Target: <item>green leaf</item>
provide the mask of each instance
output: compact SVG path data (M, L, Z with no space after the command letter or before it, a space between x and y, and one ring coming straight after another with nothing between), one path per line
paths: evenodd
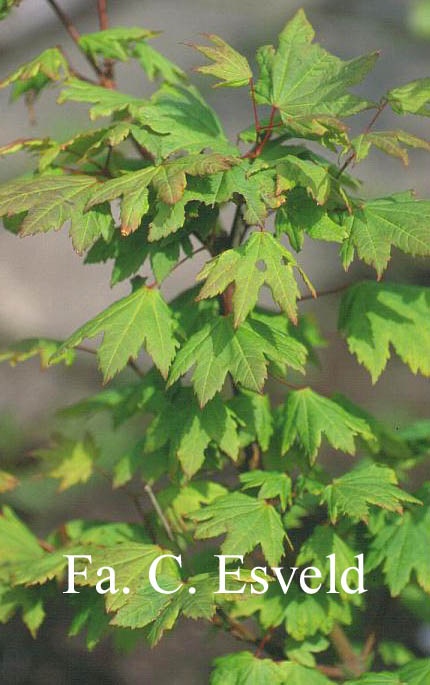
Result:
M91 120L94 120L101 116L109 116L117 112L122 112L126 109L132 116L136 116L141 108L147 104L147 100L122 93L115 90L92 84L77 78L68 78L57 100L59 104L70 101L90 103L93 105L89 112Z
M356 519L368 520L369 504L402 514L404 502L420 504L419 500L397 487L397 479L393 470L386 467L373 464L364 464L347 473L341 477L333 479L332 483L323 490L322 501L327 503L331 520L334 524L340 514Z
M43 601L38 592L27 588L11 588L5 585L0 585L0 622L5 623L13 617L17 610L21 611L22 620L29 630L33 638L36 638L37 632L43 621L45 616L45 612L43 606Z
M222 154L238 154L238 150L228 142L222 126L215 112L204 100L195 87L181 87L163 86L153 97L151 103L140 109L138 115L139 122L160 136L160 154L164 158L175 152L185 149L191 153L197 153L207 148Z
M277 234L286 233L294 250L300 251L303 246L305 231L311 239L337 242L341 242L349 235L344 226L335 222L328 212L316 204L314 200L308 196L303 188L298 187L291 190L288 194L288 201L277 210L275 220Z
M414 148L419 148L430 151L430 143L416 136L400 130L386 131L370 132L366 134L362 134L350 141L355 153L355 160L360 161L368 156L370 149L372 145L389 155L399 158L407 167L408 163L408 151L399 144L402 143Z
M284 511L287 505L287 500L291 504L292 481L290 477L284 473L273 471L263 471L256 469L239 475L239 479L242 485L243 490L255 488L259 488L258 498L268 500L280 497L281 509Z
M267 358L283 365L287 364L298 370L302 370L305 359L305 350L302 345L292 338L280 333L271 331L267 326L258 322L245 322L238 330L234 329L230 317L217 317L194 334L179 351L172 366L169 381L169 386L195 365L192 381L201 406L205 405L222 387L229 371L235 382L250 390L260 392L267 376Z
M413 660L413 653L406 647L402 643L389 640L383 640L378 646L378 652L385 665L391 666L390 665L402 666Z
M216 173L223 169L228 169L235 160L216 154L197 154L179 158L158 166L150 166L138 171L126 173L119 177L109 180L98 186L97 190L92 193L87 204L87 209L106 201L122 197L121 210L121 231L123 235L128 235L139 227L142 217L148 211L149 207L147 187L150 183L154 186L161 201L167 205L176 205L183 198L187 183L186 174L196 176ZM181 221L160 234L150 236L152 240L163 237L183 224L185 219L184 208L185 201L181 208ZM184 201L194 200L194 194L184 196ZM162 222L166 221L165 215Z
M11 366L15 366L17 363L22 362L39 355L42 368L47 368L51 363L51 358L58 350L63 343L51 339L41 338L29 338L12 344L0 350L0 362L8 360ZM74 350L66 350L60 355L52 363L64 362L69 367L74 361L76 356Z
M219 497L225 495L227 491L225 487L212 481L194 480L184 486L171 485L164 489L157 495L160 506L174 529L179 532L183 532L188 522L183 518L198 508L203 504L210 504Z
M14 84L15 87L11 99L15 99L27 91L31 90L37 93L52 81L57 81L69 75L69 69L68 64L61 51L57 48L49 48L32 60L24 64L6 78L0 82L0 89L8 86Z
M370 673L362 675L358 680L348 681L344 685L426 685L430 674L430 659L421 659L419 660L414 660L395 673L390 672L376 673Z
M329 680L326 676L315 669L307 667L301 664L294 662L281 662L280 666L283 678L282 682L286 685L330 685L333 681Z
M133 51L134 44L144 41L144 39L155 37L160 32L137 27L116 27L92 33L81 35L79 39L79 46L89 55L95 60L99 55L105 58L123 61L127 61L131 55Z
M351 624L351 611L350 604L342 601L337 597L324 593L318 593L314 595L306 595L300 588L292 585L288 592L288 602L278 583L272 583L264 595L247 597L247 601L239 604L235 611L235 616L250 616L257 612L259 622L264 630L285 624L285 631L295 640L301 642L307 637L311 637L320 633L329 634L335 623Z
M0 215L28 211L20 227L20 236L26 236L53 230L60 230L67 221L71 221L70 234L74 248L79 253L85 250L101 235L106 236L113 227L112 220L106 206L102 206L85 214L84 209L88 200L90 188L98 182L94 177L82 175L56 175L43 177L39 179L27 179L15 181L0 187Z
M287 536L284 530L280 516L274 507L263 500L254 498L244 494L235 492L219 498L212 504L190 514L191 518L198 523L194 537L201 539L216 537L225 533L226 537L221 546L222 554L237 554L239 549L242 555L252 551L260 543L264 555L270 565L276 565L284 554L284 540Z
M386 583L390 589L393 596L399 595L409 582L411 576L415 571L418 583L426 592L430 592L430 571L428 563L428 552L430 540L430 492L428 486L416 494L424 501L424 507L414 507L404 513L401 517L393 516L388 518L372 540L366 563L367 568L371 570L381 565L385 578Z
M331 188L331 180L328 169L312 160L302 159L291 154L287 159L283 160L277 167L277 171L280 177L278 182L283 189L288 189L296 186L300 186L305 188L311 197L320 205L325 204L329 196Z
M267 451L273 431L273 419L268 396L257 394L251 391L241 390L234 395L230 401L230 406L238 419L239 425L239 438L242 446L244 447L250 444L253 440L257 440L263 451Z
M270 659L264 659L258 658L250 652L244 651L219 657L214 660L214 669L211 675L210 681L211 685L270 685L281 684L285 682L282 676L280 666Z
M303 666L312 668L316 666L316 661L314 655L315 652L325 652L330 643L323 636L316 636L303 641L304 642L297 641L291 638L287 638L284 649L284 652L290 660ZM296 676L302 675L302 670L300 669Z
M88 589L86 592L81 590L78 596L72 596L72 603L76 608L76 612L71 623L68 634L69 637L74 637L79 634L86 628L86 634L85 643L88 651L92 651L104 636L108 628L110 617L105 611L103 597L98 595L93 591Z
M400 678L409 685L426 685L430 676L430 659L421 659L419 660L415 660L403 667L400 671Z
M399 115L412 114L423 116L430 116L430 79L429 77L413 81L402 86L391 90L387 93L387 99L394 112Z
M179 460L186 475L191 478L203 465L206 450L212 441L233 460L237 460L239 449L239 444L236 424L230 412L219 397L215 397L202 408L200 408L191 390L183 387L174 397L172 402L166 402L164 407L157 415L147 432L147 451L151 452L170 443L169 454Z
M360 258L368 264L375 267L379 278L387 266L391 253L391 245L408 254L425 256L430 254L430 242L427 223L430 210L430 202L423 200L415 200L410 193L402 193L390 197L364 202L351 216L344 214L344 224L350 234L350 238L357 251Z
M289 393L283 410L284 422L282 444L283 453L290 449L294 442L298 442L310 459L311 463L315 460L321 443L322 434L324 433L329 443L335 448L350 454L355 454L355 445L354 438L359 435L369 440L372 436L369 425L362 419L350 413L334 401L318 394L310 388L306 388Z
M160 78L165 82L172 85L181 85L187 80L187 76L183 70L169 60L163 55L145 42L143 41L135 45L133 52L133 56L138 60L140 65L145 72L148 78L153 82L156 78Z
M124 368L130 358L136 358L143 345L164 377L166 377L176 349L177 343L173 334L173 319L168 306L157 289L141 287L132 294L119 300L85 324L64 342L55 355L53 361L65 351L78 345L86 338L92 338L104 332L103 340L98 349L99 364L106 382L117 373Z
M216 47L210 47L193 44L189 44L215 63L213 64L196 68L196 71L213 76L221 80L214 87L226 86L229 87L239 87L247 85L252 77L252 72L246 58L231 47L221 38L214 34L204 34Z
M150 645L153 646L157 644L165 631L172 628L180 614L194 619L203 618L209 621L215 612L215 591L218 579L211 578L208 573L204 573L196 576L190 577L176 593L165 595L157 592L150 585L136 592L120 609L112 621L112 625L133 628L141 628L149 626L147 634ZM162 577L160 573L158 582L160 586L167 590L175 590L180 584L180 580L168 576ZM188 592L191 587L195 587L195 594Z
M335 554L336 564L335 569L336 586L341 587L340 583L343 572L356 564L354 552L351 548L335 531L332 527L319 525L315 527L309 538L301 545L296 562L297 566L304 566L311 562L313 566L319 569L322 575L322 582L324 582L329 574L329 564L327 558L330 554ZM340 590L341 595L348 596Z
M158 557L169 552L156 545L133 542L126 542L104 547L88 546L86 554L91 554L92 558L91 566L84 562L88 569L86 578L80 576L76 578L76 584L94 586L99 582L100 578L97 574L97 569L108 566L114 568L116 577L116 585L120 591L116 594L106 593L106 609L111 612L116 611L133 601L135 596L147 585L148 574L151 563ZM178 567L176 562L169 558L161 560L158 569L159 577L166 576L178 586ZM156 599L165 596L155 592L149 585ZM131 592L125 595L122 591L124 587L128 587ZM76 565L78 571L78 559Z
M297 306L296 302L299 292L293 273L293 267L297 265L291 253L287 250L270 234L266 232L254 232L243 246L226 251L206 264L198 275L197 280L207 279L198 296L198 300L217 295L224 291L230 283L235 283L233 298L234 326L239 327L256 304L260 288L265 283L270 287L274 299L293 322L297 323ZM266 270L262 272L259 268L259 261L264 261Z
M94 462L99 456L98 449L91 435L87 434L83 440L72 440L60 435L55 435L54 444L51 448L40 448L34 451L33 455L42 460L48 476L60 480L59 489L59 493L79 483L86 483L93 473L94 467Z
M37 539L13 511L11 508L4 506L0 518L0 565L19 562L32 563L45 554Z
M341 302L338 327L347 339L349 349L368 370L374 383L378 379L390 357L391 345L404 363L408 364L413 373L419 372L425 376L430 376L430 326L429 322L430 304L430 289L391 283L383 283L363 282L349 288L343 296Z
M312 43L314 32L303 10L299 10L292 20L288 22L279 37L279 46L276 52L267 48L260 58L263 65L262 79L257 84L256 89L261 101L279 108L283 121L287 124L302 120L304 124L321 121L323 131L330 127L339 128L336 117L349 116L371 106L370 102L349 93L350 87L359 84L374 65L379 53L374 53L345 62L329 53L318 45Z

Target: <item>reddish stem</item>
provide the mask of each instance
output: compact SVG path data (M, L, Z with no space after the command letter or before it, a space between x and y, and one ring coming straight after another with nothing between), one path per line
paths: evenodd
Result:
M102 77L102 72L93 58L83 50L80 44L80 33L74 25L71 19L61 7L57 4L56 0L46 0L53 10L69 34L72 39L78 47L99 77Z
M103 85L110 89L115 89L114 74L114 64L113 59L105 58L104 62ZM107 0L97 0L97 5L99 21L100 30L104 31L108 29L109 25L107 9Z
M251 77L249 81L251 93L252 104L253 106L254 120L256 131L257 136L256 137L258 142L258 135L261 128L260 125L257 108L255 96L255 91L253 78Z

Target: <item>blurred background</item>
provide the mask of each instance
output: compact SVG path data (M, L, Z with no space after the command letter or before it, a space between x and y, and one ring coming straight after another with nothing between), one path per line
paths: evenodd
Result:
M264 0L109 0L110 25L136 25L164 31L156 46L188 72L200 59L183 42L196 40L201 32L217 33L253 61L256 46L274 42L287 19L300 7L305 8L323 46L345 59L380 48L381 58L363 87L368 98L378 100L387 89L430 74L430 0ZM136 520L128 502L122 494L108 492L95 480L92 488L75 488L60 497L52 487L31 480L28 453L45 442L53 426L71 434L77 426L55 418L55 410L97 391L101 383L93 358L81 356L71 370L59 365L41 373L37 359L15 367L0 365L0 467L23 471L22 485L7 499L25 520L42 535L65 520L79 517ZM157 681L162 685L206 683L212 657L242 647L190 620L152 652L142 645L130 655L116 655L107 642L88 655L79 638L66 640L68 609L60 596L57 615L46 621L36 643L17 619L0 629L0 679L8 685L90 683L132 685ZM128 292L127 283L109 289L110 266L83 266L82 259L74 253L66 231L20 240L6 231L0 231L0 346L21 338L41 336L62 339L102 309ZM412 375L398 360L392 360L376 386L372 386L368 374L348 355L345 343L336 334L338 296L329 296L316 303L302 303L303 311L315 311L330 345L321 355L321 368L310 372L313 385L324 392L342 392L395 427L405 428L411 420L430 417L429 381ZM0 27L0 79L48 47L61 43L77 68L86 74L86 65L45 0L25 0ZM46 91L35 105L32 118L21 101L9 105L7 89L0 91L0 146L20 137L41 137L49 135L62 140L89 124L86 107L78 104L55 105L56 90ZM411 150L409 167L376 151L357 170L367 196L378 196L413 187L419 196L429 198L430 160L428 153ZM346 275L341 268L335 244L307 243L300 261L319 291L374 274L363 266L354 265ZM210 90L210 80L195 74L191 76L218 113L228 133L234 139L237 132L249 124L252 114L246 91ZM386 278L430 286L429 260L413 259L395 253ZM82 33L98 30L94 0L59 0ZM136 64L129 63L116 68L119 89L140 96L148 95L154 90ZM108 424L97 418L96 437L107 453L117 453L127 446L140 429L136 422L128 425L114 441L106 433ZM410 117L397 120L385 109L379 121L378 129L402 128L430 140L430 120ZM190 267L189 262L173 274L162 287L167 298L193 283L200 264L198 256ZM29 169L30 159L21 154L0 159L0 183ZM425 623L410 637L426 651L430 644ZM352 131L360 131L369 119L369 113L350 119ZM278 387L272 389L276 401L280 399Z

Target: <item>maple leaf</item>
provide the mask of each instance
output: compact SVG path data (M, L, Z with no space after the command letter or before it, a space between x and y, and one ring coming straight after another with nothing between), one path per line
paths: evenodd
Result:
M430 674L430 659L415 659L396 672L390 672L370 673L364 674L356 680L346 682L345 685L426 685Z
M424 507L413 507L400 517L391 517L386 520L383 527L379 529L371 543L366 563L366 567L371 570L381 565L385 576L386 582L393 596L397 596L407 585L413 572L416 573L418 583L426 592L430 592L430 570L428 564L428 552L430 541L430 493L428 486L417 493L419 500L424 502Z
M407 166L409 161L407 149L401 146L402 143L413 148L418 148L430 151L430 143L420 138L402 130L396 130L394 131L383 131L364 133L351 140L351 144L355 153L355 158L358 162L367 157L372 145L386 153L398 158Z
M387 94L387 99L390 105L396 114L403 115L411 113L422 116L430 116L430 78L427 77L410 82L404 85L390 90Z
M197 276L197 280L207 279L198 296L197 300L215 296L223 292L230 283L235 283L235 290L233 296L234 326L238 327L245 319L249 313L255 306L261 286L265 283L270 287L274 299L293 322L297 324L297 306L296 302L299 292L293 273L293 267L300 269L291 253L287 250L270 234L266 232L254 232L243 246L226 251L206 264ZM266 268L263 272L258 268L260 261L264 262Z
M387 266L393 246L408 254L425 256L430 254L430 240L428 234L428 218L430 210L430 201L415 200L410 193L401 193L389 197L365 202L350 216L345 213L343 223L349 234L352 245L356 247L359 258L376 269L379 279Z
M156 36L161 32L136 27L116 27L92 33L81 35L79 39L79 44L86 54L90 55L92 58L96 58L100 55L105 58L123 61L127 61L133 53L134 44Z
M274 333L266 325L256 321L245 322L239 329L235 330L230 317L219 317L205 325L189 339L179 351L172 366L169 381L169 386L195 365L192 380L195 391L202 407L222 388L228 372L230 372L235 382L251 390L259 392L263 386L267 375L267 358L283 365L287 364L298 370L302 370L305 359L305 348L293 338L279 332Z
M173 402L165 402L163 407L147 430L145 442L146 451L151 452L170 444L169 453L179 460L186 475L190 477L200 469L204 462L206 450L212 440L226 454L233 460L237 459L239 451L239 443L237 433L237 427L232 414L217 395L204 406L200 408L191 389L183 388L175 397Z
M222 554L237 554L239 549L242 555L252 551L259 543L269 564L276 566L283 554L283 543L286 536L280 516L274 507L263 500L254 498L244 494L235 492L216 499L213 503L189 515L198 524L194 535L198 539L206 539L226 533L226 537L221 546Z
M69 66L62 52L57 48L49 48L32 60L24 64L6 78L0 82L0 89L13 84L12 98L13 100L30 91L38 93L52 81L57 81L69 75Z
M149 207L148 196L148 187L150 183L154 186L161 201L168 205L176 205L182 199L187 185L186 174L195 175L202 175L216 173L223 169L227 169L235 162L235 158L227 158L217 154L207 155L190 155L170 161L158 166L149 166L137 171L124 174L119 177L107 181L92 193L87 205L87 209L106 201L122 197L121 210L121 230L124 236L138 229L143 215L147 212ZM177 227L183 224L185 216L182 210L182 220ZM194 199L192 195L187 200ZM156 238L163 237L164 233Z
M240 685L245 683L248 685L271 685L282 684L284 681L279 664L269 659L264 659L258 658L248 651L244 651L219 657L214 660L214 670L211 675L210 685Z
M331 215L308 196L303 188L298 187L291 190L288 194L288 202L277 210L275 220L276 231L278 235L283 232L287 234L291 245L297 253L303 248L305 231L312 239L336 242L341 242L349 236L345 227L335 222Z
M403 512L403 502L420 504L419 500L401 489L397 485L397 479L393 470L386 467L373 464L364 464L339 478L334 479L324 490L322 496L322 501L326 502L332 522L336 523L339 513L353 518L367 520L370 505L376 506L399 513Z
M329 53L317 44L313 44L314 31L309 23L303 10L299 10L293 18L288 22L279 36L279 45L277 50L266 47L262 62L263 68L256 86L256 90L261 102L273 105L279 109L283 120L287 125L299 123L309 124L320 121L322 134L332 127L340 127L337 117L351 115L372 106L368 101L349 93L349 88L361 82L374 65L379 53L373 53L345 62Z
M104 332L103 340L97 352L101 369L104 375L104 380L108 381L125 366L130 358L135 358L143 344L162 374L166 377L177 346L173 333L173 319L168 306L157 289L151 289L144 286L139 288L130 295L119 300L82 326L63 343L52 359L54 361L67 350L79 345L85 338L91 338Z
M230 87L239 87L247 85L252 77L252 72L246 58L235 50L221 38L214 34L202 34L206 37L213 43L215 47L210 47L189 43L189 45L197 50L215 63L213 64L196 68L196 71L214 76L220 79L219 83L215 84L215 87L225 86Z
M187 75L181 68L169 60L158 51L144 41L135 44L132 55L138 60L140 65L145 72L149 80L153 81L159 77L169 84L176 85L183 85L187 80Z
M230 405L239 424L239 439L242 447L250 444L253 440L257 440L264 452L268 449L271 437L273 433L273 420L269 398L265 395L260 395L251 391L247 391L242 389L231 398Z
M292 480L287 474L275 471L263 471L256 469L247 473L243 473L239 477L243 490L255 488L259 488L258 498L267 500L279 497L283 512L287 505L287 499L291 505Z
M404 363L408 364L413 373L419 372L425 376L430 376L430 327L429 323L430 301L430 289L392 283L381 283L363 282L349 288L342 298L340 306L338 327L347 339L350 352L356 354L358 361L366 367L375 383L384 369L390 356L391 345Z
M333 447L351 454L355 453L354 437L358 435L371 440L372 434L367 422L349 412L334 401L318 394L310 388L305 388L289 393L283 411L284 422L282 444L282 450L284 454L292 445L296 441L300 444L312 463L315 459L321 444L322 432Z
M141 107L147 105L147 100L129 95L115 90L92 84L77 78L68 78L57 100L59 104L70 101L90 103L93 105L89 111L91 121L103 116L109 116L116 112L122 112L126 109L133 116L137 115Z
M98 458L99 453L95 443L91 435L87 434L84 439L78 441L69 439L61 435L54 436L54 440L55 444L49 448L41 448L34 450L32 454L36 457L42 460L48 476L52 478L60 479L59 493L79 483L86 483L93 473L94 465L94 461Z
M15 214L26 211L26 215L20 226L20 236L27 236L52 230L60 230L67 221L71 221L70 234L75 250L79 253L86 249L101 235L107 235L113 225L112 220L106 206L102 206L84 215L84 209L89 197L89 191L98 182L94 177L83 175L52 175L36 179L23 179L0 186L0 215L9 214Z
M344 571L349 568L355 565L355 558L353 549L336 533L333 527L329 526L316 526L311 535L301 546L296 562L298 566L305 566L312 562L312 566L316 566L321 573L323 583L328 576L330 571L330 567L327 558L330 555L335 554L336 562L335 570L336 586L341 588L341 578ZM340 594L347 597L342 588Z
M197 153L207 148L221 154L238 154L238 150L229 143L222 126L216 113L203 99L197 89L191 86L186 88L182 87L163 86L153 97L150 103L140 109L137 117L140 123L160 136L160 154L164 158L177 151L186 149L191 153Z

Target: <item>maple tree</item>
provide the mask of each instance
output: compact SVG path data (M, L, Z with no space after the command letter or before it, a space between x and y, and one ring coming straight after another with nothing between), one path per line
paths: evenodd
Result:
M89 650L108 634L132 646L139 637L154 646L181 616L202 619L242 641L246 650L215 659L211 685L322 685L339 681L354 685L383 683L421 685L430 681L430 663L398 642L382 641L383 625L368 626L365 616L374 597L391 596L414 614L417 603L429 605L430 482L410 493L408 473L428 456L430 431L421 421L398 433L340 394L329 397L289 379L318 360L317 349L325 343L315 321L300 312L300 300L320 296L299 262L305 239L337 243L345 271L356 257L375 269L375 279L342 286L338 328L352 353L376 383L393 352L415 373L430 377L430 288L382 280L394 247L410 255L430 256L430 203L408 191L376 199L360 198L360 184L349 172L375 148L407 164L407 146L430 151L430 143L402 130L377 131L379 115L389 106L396 115L430 116L430 78L424 78L390 90L376 104L351 92L375 65L378 52L344 62L314 41L314 31L302 9L286 23L276 44L258 48L255 72L246 59L217 35L207 34L207 45L192 45L210 61L196 70L217 79L215 87L246 88L254 121L231 143L216 114L184 72L151 45L159 32L144 28L108 27L105 2L97 3L101 30L82 36L55 0L48 0L92 70L89 76L78 73L60 47L50 47L0 82L0 88L12 87L12 97L35 101L47 87L59 89L58 103L77 102L88 105L90 120L105 119L67 140L22 138L0 147L1 157L23 151L37 159L34 170L0 187L0 212L6 230L23 237L68 227L73 247L89 264L112 262L111 286L129 278L131 291L63 340L29 338L0 350L0 360L15 364L38 355L44 368L61 362L71 367L79 352L95 353L105 383L129 366L136 375L135 382L114 383L62 411L63 416L86 416L108 411L117 431L134 415L143 418L140 440L102 471L114 488L121 488L136 508L140 523L71 520L40 540L8 505L0 518L0 620L6 622L18 611L34 636L50 607L50 586L63 587L67 554L92 554L93 566L73 604L72 636L86 629ZM287 597L268 572L266 594L251 593L249 571L256 561L260 567L317 565L326 580L330 554L337 554L339 575L363 552L366 559L370 595L302 594L294 578ZM85 484L102 470L97 440L87 432L72 438L60 434L33 454L44 477L59 481L59 491ZM213 554L244 554L241 582L248 586L243 596L215 594L218 581ZM122 93L116 82L115 63L136 60L157 88L148 99ZM161 286L176 268L203 251L207 258L194 283L168 303ZM164 553L184 554L183 569L166 560L160 566L160 584L172 589L183 583L177 594L156 594L146 579L151 562ZM319 458L323 439L334 449L362 459L336 478ZM129 587L129 594L96 595L96 565L116 568L118 585ZM352 139L344 119L370 109L370 124ZM287 386L286 398L275 408L265 384L270 377ZM17 475L1 470L0 492L7 493L19 486ZM154 364L145 371L135 360L143 348ZM274 307L262 307L258 295L267 285ZM17 2L0 1L0 18L5 19ZM201 539L213 555L209 561L193 544ZM233 210L231 227L225 226L225 206ZM138 275L148 263L154 280ZM90 348L81 343L101 334L102 338ZM252 616L253 630L243 623Z

